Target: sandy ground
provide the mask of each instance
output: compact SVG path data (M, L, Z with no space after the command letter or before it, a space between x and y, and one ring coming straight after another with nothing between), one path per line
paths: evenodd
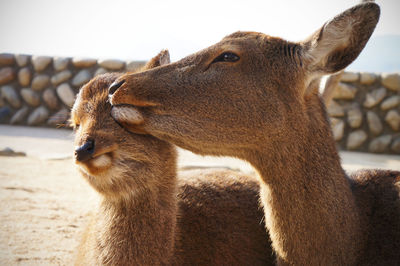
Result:
M67 130L43 129L19 127L0 126L0 150L8 146L16 151L22 151L26 153L26 157L0 157L0 265L72 265L74 253L90 211L95 207L99 197L77 173L73 164L71 157L73 147L71 131ZM357 153L341 152L344 169L351 171L362 168L375 168L400 169L400 156L386 156ZM211 167L225 166L247 172L253 171L249 165L238 160L227 158L204 157L196 156L189 152L180 150L179 167Z
M71 265L73 261L73 253L79 239L80 232L84 226L89 210L94 207L97 199L94 191L77 175L71 159L55 160L45 160L29 157L11 157L7 158L1 157L0 184L0 218L1 222L0 237L0 265Z

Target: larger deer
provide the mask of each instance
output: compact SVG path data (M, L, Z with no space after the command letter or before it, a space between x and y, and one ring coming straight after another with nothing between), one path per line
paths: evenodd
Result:
M251 163L258 172L261 180L261 197L264 208L266 225L280 265L358 265L369 264L400 265L400 173L392 171L364 171L348 177L342 168L323 103L313 83L323 75L338 72L350 64L361 52L375 28L380 14L379 6L373 3L363 3L347 10L326 23L315 33L304 41L296 43L254 32L235 32L214 45L174 63L138 74L126 74L118 78L109 89L111 103L114 107L114 118L130 130L140 133L146 132L200 154L222 155L238 157Z

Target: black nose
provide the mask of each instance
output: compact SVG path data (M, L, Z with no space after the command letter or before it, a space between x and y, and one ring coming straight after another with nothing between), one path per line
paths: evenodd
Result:
M94 152L95 144L94 145L94 140L88 140L82 145L75 149L75 157L77 161L83 162L89 159L90 159Z
M115 94L113 93L126 81L124 80L121 81L116 81L111 84L108 90L109 90L109 95Z

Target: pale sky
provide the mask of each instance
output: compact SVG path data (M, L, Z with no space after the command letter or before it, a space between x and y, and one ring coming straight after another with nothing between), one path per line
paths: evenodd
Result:
M340 0L330 1L314 0L306 1L290 0L260 1L252 0L240 1L234 0L166 1L147 0L135 1L113 0L105 1L97 0L71 0L67 1L45 0L0 0L0 52L23 53L40 55L69 56L81 56L99 58L116 58L120 59L147 60L164 48L168 48L174 61L217 42L225 36L238 30L258 31L295 41L303 39L320 27L326 21L342 11L358 3L356 0ZM381 5L381 19L374 35L393 34L400 34L400 0L382 0L376 2Z

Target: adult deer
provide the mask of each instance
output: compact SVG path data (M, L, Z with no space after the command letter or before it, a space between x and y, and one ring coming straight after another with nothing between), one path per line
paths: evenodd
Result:
M364 3L347 10L326 23L315 33L303 42L295 43L253 32L236 32L226 37L219 43L175 63L141 73L124 75L117 79L109 89L111 103L117 111L113 117L131 131L142 133L148 133L200 154L223 155L238 157L251 163L259 173L261 181L261 197L264 208L266 225L280 265L319 265L400 264L400 173L388 171L365 171L357 173L349 178L342 168L323 103L314 84L322 75L338 72L350 64L361 52L375 28L380 14L379 6L373 3Z

